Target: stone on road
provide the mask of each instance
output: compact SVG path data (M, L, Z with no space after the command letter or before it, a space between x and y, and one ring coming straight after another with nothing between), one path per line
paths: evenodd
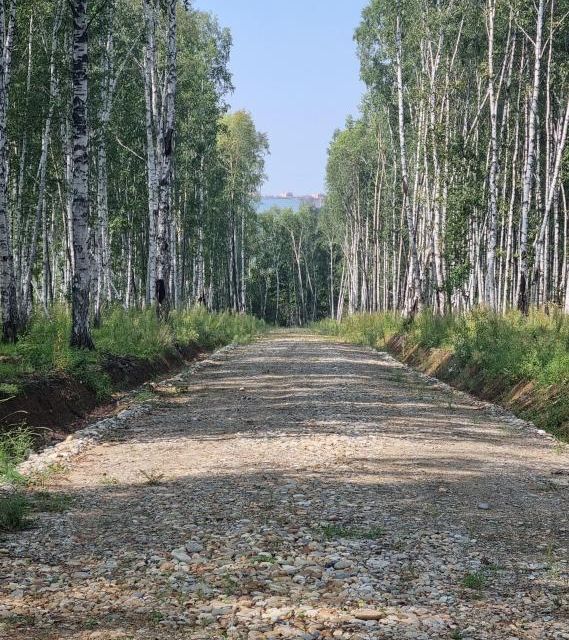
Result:
M566 451L508 416L407 369L387 355L298 332L277 332L250 345L239 347L158 388L151 410L133 418L129 425L71 460L67 472L54 478L55 489L73 498L68 512L41 514L35 528L0 539L0 638L13 640L98 639L166 640L223 638L253 640L286 638L407 639L469 638L473 640L569 638L569 508L569 489L552 482L556 470L569 467Z

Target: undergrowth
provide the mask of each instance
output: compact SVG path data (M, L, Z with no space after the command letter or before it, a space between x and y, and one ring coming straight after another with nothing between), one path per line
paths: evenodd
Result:
M138 309L126 310L121 306L114 306L103 312L100 327L93 329L93 337L96 347L95 351L76 350L69 347L70 323L69 309L63 305L55 305L47 316L38 312L32 319L29 326L16 344L0 344L0 399L17 395L21 392L27 378L33 375L48 376L55 374L65 374L85 384L102 400L111 393L111 381L104 368L105 359L112 357L134 357L150 360L174 351L177 346L195 345L207 349L216 348L232 342L246 343L266 328L263 322L251 316L227 313L208 313L203 307L171 312L168 322L160 322L153 309Z
M417 347L424 350L441 349L451 354L454 369L473 371L472 385L481 383L486 387L494 386L504 392L510 391L523 382L533 386L538 405L524 407L521 413L563 439L569 439L569 317L559 312L545 313L533 309L528 318L514 311L502 316L481 308L466 314L438 316L429 311L420 314L410 321L395 313L360 314L349 317L339 323L329 320L315 324L315 330L328 335L333 335L355 344L367 345L380 349L388 348L391 338L404 336L406 352Z
M16 426L12 425L4 432L0 433L0 484L4 483L13 484L20 484L23 480L17 470L17 465L25 459L31 450L33 445L33 435L29 429L19 425Z

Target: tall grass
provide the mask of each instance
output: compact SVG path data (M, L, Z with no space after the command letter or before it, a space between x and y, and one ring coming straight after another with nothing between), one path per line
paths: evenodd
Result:
M110 380L104 370L104 360L110 356L124 357L129 356L151 360L174 350L177 346L192 344L208 349L218 347L233 342L247 342L266 328L263 322L250 316L225 313L209 313L203 308L172 312L168 323L159 321L154 310L126 310L120 306L115 306L103 312L101 326L93 330L93 337L97 350L92 352L73 349L68 346L71 324L69 310L61 304L51 309L49 316L38 314L34 316L27 330L16 345L0 345L0 399L15 395L20 391L22 383L31 375L66 374L86 384L102 398L110 392Z
M402 332L405 323L401 315L391 312L375 314L357 314L345 317L341 323L328 319L316 323L314 327L317 331L323 334L336 336L354 344L366 345L375 348L383 348L392 337Z
M355 315L339 323L324 321L316 325L317 330L330 335L334 335L353 343L370 345L375 348L385 348L391 338L397 335L405 336L406 348L419 347L426 350L436 348L445 349L451 354L456 365L476 371L484 381L506 390L524 382L532 383L543 400L537 411L529 407L526 414L540 425L565 437L569 437L569 317L559 312L548 314L535 310L527 317L513 311L501 316L485 309L477 309L467 314L438 316L426 311L410 322L392 313Z
M31 432L23 426L18 425L8 428L6 432L0 433L0 484L5 483L16 484L22 481L22 477L17 470L17 465L21 462L26 459L33 446L33 436Z

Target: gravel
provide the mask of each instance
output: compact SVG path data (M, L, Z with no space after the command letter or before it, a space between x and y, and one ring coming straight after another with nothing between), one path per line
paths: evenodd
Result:
M550 437L495 407L476 400L401 365L388 355L297 332L277 332L249 346L231 347L153 387L156 398L96 424L23 465L29 474L57 461L68 469L52 478L50 490L71 496L72 504L68 512L38 514L34 528L0 538L0 638L8 640L121 639L167 640L224 638L249 640L342 638L349 639L569 639L568 488L551 480L562 480L569 458Z

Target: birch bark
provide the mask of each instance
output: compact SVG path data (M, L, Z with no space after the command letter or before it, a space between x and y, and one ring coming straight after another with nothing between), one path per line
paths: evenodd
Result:
M420 267L418 258L416 229L409 198L407 159L406 150L402 66L401 8L398 0L397 5L396 28L396 67L399 133L401 174L403 194L403 204L409 236L409 251L410 259L409 270L410 274L409 283L410 284L406 299L405 313L411 316L421 310L423 301L421 287Z
M89 322L91 264L88 242L89 238L89 213L88 170L89 166L87 110L88 84L87 68L88 62L88 39L87 0L73 0L73 62L72 83L73 87L72 130L73 147L72 170L72 229L74 264L74 271L72 281L72 319L71 346L86 349L94 349L94 344L90 333Z
M16 0L0 0L0 24L2 31L0 70L0 310L1 336L3 341L16 342L19 321L18 316L15 275L14 270L14 259L12 247L10 221L8 213L8 165L7 133L6 129L7 121L8 100L16 8Z
M520 228L520 241L519 252L520 256L519 269L518 298L517 305L519 310L526 314L529 310L528 249L528 221L531 202L531 195L536 154L536 123L540 85L540 79L542 48L542 38L544 14L544 0L539 0L536 22L536 35L534 43L534 59L532 91L529 105L527 143L527 152L523 174Z
M160 164L159 197L158 210L157 245L155 296L159 317L167 318L171 302L170 282L171 260L170 231L171 225L171 194L175 115L175 97L177 77L176 64L177 54L176 31L176 16L177 0L167 0L167 54L165 88L162 123L163 127Z

